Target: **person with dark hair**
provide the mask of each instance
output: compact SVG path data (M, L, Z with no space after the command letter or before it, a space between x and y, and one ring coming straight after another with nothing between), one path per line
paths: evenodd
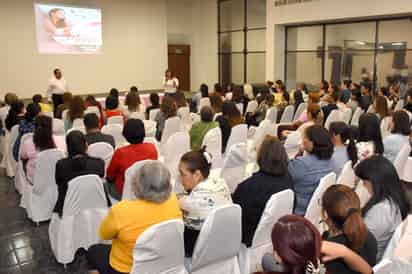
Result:
M109 96L112 96L117 98L118 100L119 98L119 93L118 89L114 88L111 88L109 94Z
M344 80L341 88L342 92L342 97L341 99L343 103L347 104L349 101L351 97L351 91L350 89L352 81L350 80Z
M198 236L202 226L211 211L218 207L232 203L229 188L223 178L213 177L209 176L212 163L212 156L202 148L201 150L188 152L181 157L179 165L180 181L184 189L185 193L179 196L178 195L180 207L183 213L183 217L185 225L184 240L185 253L186 257L192 257L193 250Z
M122 116L124 121L126 121L126 118L123 112L119 107L119 98L114 95L109 95L111 96L106 97L105 106L106 104L105 116L107 120L111 117L118 116Z
M59 160L56 165L55 179L58 189L58 198L54 210L62 218L65 198L68 188L68 183L73 179L79 176L94 174L102 178L104 177L105 171L105 164L102 159L94 158L87 155L87 142L82 132L75 130L69 133L66 137L67 153L69 157Z
M337 103L341 95L341 94L339 90L333 90L331 94L327 95L327 102L328 104L322 107L323 115L324 113L324 121L326 121L329 115L333 110L337 110L338 108Z
M223 100L221 95L220 94L220 93L215 92L211 94L210 95L209 97L211 106L215 114L221 113L222 111Z
M372 87L370 83L366 82L361 86L361 93L362 95L360 103L360 107L365 111L367 111L369 107L372 103L373 98L372 97Z
M215 119L219 124L219 126L222 132L222 152L223 154L226 150L227 143L231 134L231 132L232 128L242 123L243 123L243 118L239 110L234 102L230 101L224 101L222 107L222 115L220 115Z
M208 131L219 126L219 122L213 121L214 114L211 108L212 107L205 106L201 108L200 115L201 120L197 123L193 124L189 132L190 137L191 149L194 150L198 150L202 147L203 140L206 135Z
M261 217L265 208L266 204L273 194L280 192L287 189L292 189L293 183L288 171L288 156L281 142L277 138L267 135L264 140L258 151L257 158L257 162L259 166L259 170L250 177L238 185L232 196L233 202L240 205L242 209L242 242L249 248L252 244L253 238Z
M48 100L53 102L53 108L55 112L55 117L56 115L56 111L59 105L63 103L63 94L68 91L68 88L67 83L62 74L62 72L59 68L55 68L53 72L53 76L49 81L47 93L48 96Z
M131 88L130 86L130 93L138 93L138 88L136 86L132 86Z
M84 111L86 110L85 103L82 97L80 96L74 96L71 102L70 107L67 114L67 117L64 122L65 122L65 130L67 131L72 128L74 120L77 119L82 119L84 115Z
M103 109L100 102L96 100L96 98L92 95L88 95L86 98L85 103L86 111L88 107L97 107L99 111L99 128L102 128L104 124L104 118Z
M48 104L46 98L43 98L41 94L35 94L32 98L33 103L38 104L42 110L40 111L44 113L53 112L53 108L52 105Z
M294 105L294 114L295 114L297 110L300 105L300 104L304 103L304 101L303 94L301 90L297 90L293 93ZM280 119L281 118L277 119L280 120Z
M194 95L191 99L191 107L193 110L193 112L198 112L201 98L204 98L209 97L209 89L207 85L207 84L202 83L200 87L199 92Z
M294 183L295 197L295 206L294 213L298 215L304 215L311 198L315 190L319 184L321 178L334 171L334 161L332 160L333 150L333 144L329 132L321 126L317 125L314 125L307 128L305 131L302 144L306 155L297 158L290 161L288 168Z
M155 146L151 143L144 143L145 133L144 123L138 119L128 119L123 129L123 135L130 145L118 148L114 153L110 163L107 169L107 175L109 192L115 199L120 200L122 196L126 170L135 163L144 160L157 160L158 154Z
M99 232L99 237L104 240L110 240L112 244L97 244L90 247L87 252L87 258L89 265L89 274L95 273L106 274L118 274L131 273L133 265L133 252L136 241L145 231L154 225L171 220L182 219L182 216L176 196L172 190L172 184L170 172L162 163L156 161L144 165L131 177L131 187L136 198L129 200L123 200L112 206L100 225ZM145 258L144 261L151 261L153 258Z
M344 165L347 161L351 160L354 167L358 160L358 154L356 144L356 140L354 135L354 130L344 122L338 121L330 124L329 128L329 132L332 137L332 141L334 145L334 152L332 158L334 162L335 166L334 170L338 178L341 173L342 169Z
M127 119L131 117L132 114L138 112L143 113L145 112L144 105L141 103L140 96L137 92L129 92L126 96L125 102L125 106L127 106L127 107L124 112L124 116L125 115Z
M378 96L382 96L388 99L389 99L390 93L389 94L389 89L386 87L383 86L379 88L378 92Z
M355 168L355 173L362 181L362 183L371 197L363 208L362 211L367 227L374 235L378 243L378 248L377 261L380 261L385 250L395 230L398 226L408 215L410 211L410 206L396 170L392 163L381 155L374 155L359 163Z
M156 93L151 93L149 97L151 105L150 106L146 108L146 119L149 119L149 115L151 110L156 109L160 109L160 99L158 94Z
M35 170L37 158L40 152L48 149L52 149L56 148L62 151L66 151L65 137L53 135L52 128L52 118L45 116L38 116L35 120L35 126L34 131L33 138L26 139L21 145L21 152L20 157L23 163L24 168L26 172L27 178L29 182L32 182Z
M350 109L351 107L352 113L356 113L355 112L358 107L361 107L362 94L361 94L360 90L356 89L352 89L354 90L351 90L351 98L347 105Z
M167 119L178 116L177 115L177 105L175 100L170 96L165 96L167 97L164 97L160 106L160 110L157 114L155 118L156 126L156 139L161 142L161 139L165 125Z
M384 151L383 156L384 156L393 163L397 156L404 145L409 144L410 141L411 125L408 113L403 110L393 112L390 126L391 128L391 134L387 136L383 139Z
M5 122L6 129L11 132L12 127L19 124L24 119L25 115L25 110L23 101L19 100L17 100L10 105L10 108L6 117Z
M265 92L258 96L256 100L257 100L258 106L254 112L252 113L247 113L246 116L246 121L249 127L250 126L259 126L260 123L266 118L266 114L270 107L272 107L274 102L274 97L272 94L268 93Z
M407 93L407 97L406 106L405 104L404 109L408 111L410 113L412 113L412 87Z
M373 271L370 265L356 253L343 245L327 241L322 241L320 233L312 223L303 217L295 215L287 215L280 218L274 225L271 236L273 247L273 254L267 254L263 257L262 264L266 274L274 274L278 273L291 274L298 274L325 273L324 267L321 263L321 260L323 263L339 259L343 260L346 265L356 273L367 274L371 274Z
M376 258L377 252L377 242L374 236L368 229L362 217L361 205L358 195L350 187L343 185L332 185L327 189L322 198L323 217L328 229L323 235L323 239L329 241L341 244L359 254L370 266L374 266L377 262ZM348 268L342 259L338 259L325 264L327 271L331 273L348 274L357 273Z
M214 89L213 93L217 93L219 96L224 97L224 91L222 87L219 83L215 83L214 85Z
M18 136L13 146L13 156L16 161L18 161L18 156L20 148L20 145L21 139L24 134L31 133L34 131L35 125L35 120L36 118L41 112L40 106L34 103L32 103L27 106L26 111L24 118L19 124Z
M370 156L374 154L383 154L384 150L384 147L381 134L380 127L380 123L378 118L375 114L369 113L365 113L360 116L359 123L359 134L357 146L358 152L358 156L359 162Z
M320 97L322 97L327 94L328 94L328 91L330 86L328 81L324 80L322 80L320 84L320 88L319 91Z
M373 112L376 114L380 121L384 119L385 117L389 116L389 112L388 103L386 98L382 96L376 96L376 97L373 103Z
M55 111L54 116L55 118L62 119L62 114L64 110L66 110L70 109L72 98L72 93L68 92L64 92L62 96L63 100L62 104L59 105Z
M99 120L98 116L94 113L89 113L84 116L83 121L85 126L86 132L86 133L85 137L88 145L89 145L100 142L104 142L110 144L114 149L115 147L115 141L113 137L113 136L101 133L99 126Z

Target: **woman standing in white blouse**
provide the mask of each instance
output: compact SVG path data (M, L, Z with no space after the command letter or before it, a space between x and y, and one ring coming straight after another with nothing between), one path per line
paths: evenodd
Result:
M175 77L174 77L172 73L169 69L165 71L165 76L163 84L164 89L166 94L170 95L174 95L176 92L179 86L179 80Z

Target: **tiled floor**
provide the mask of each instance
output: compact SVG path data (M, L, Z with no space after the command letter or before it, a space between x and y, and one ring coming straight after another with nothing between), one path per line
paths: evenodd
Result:
M12 180L0 175L0 274L45 274L72 273L83 274L87 273L87 267L86 259L83 252L78 253L75 261L65 268L56 262L51 250L48 237L48 223L41 223L39 227L27 219L25 210L19 207L20 197L13 187Z

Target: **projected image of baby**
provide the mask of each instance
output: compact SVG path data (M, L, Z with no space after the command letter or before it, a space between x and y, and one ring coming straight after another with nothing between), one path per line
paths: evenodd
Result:
M71 34L72 27L71 23L67 20L66 15L64 10L60 8L52 8L48 13L48 17L46 17L45 26L46 29L48 33L52 36L70 36Z

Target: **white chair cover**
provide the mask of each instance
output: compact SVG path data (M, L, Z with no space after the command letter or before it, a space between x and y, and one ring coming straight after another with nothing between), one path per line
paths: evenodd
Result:
M165 121L165 125L162 133L161 140L161 144L164 145L165 145L169 137L173 135L175 133L181 131L182 127L181 119L180 118L176 116L177 117L173 117L169 118Z
M65 134L64 122L60 119L54 118L52 124L53 122L52 126L53 130L53 134L58 135L64 136Z
M293 159L297 154L299 151L299 147L302 142L302 136L299 131L293 131L287 136L284 145L285 149L288 155L289 159Z
M395 252L397 248L401 241L407 238L409 238L410 240L411 235L412 219L412 215L409 215L396 229L391 239L386 248L383 256L382 259L391 259L396 257ZM404 238L405 233L407 237Z
M184 265L184 242L183 237L184 225L182 220L174 220L166 221L152 226L144 231L137 240L133 252L133 264L131 274L139 274L143 273L148 274L186 274L187 272Z
M73 127L67 131L66 134L66 135L73 131L79 131L83 133L84 134L86 134L86 130L85 127L79 127L77 128Z
M267 135L275 135L274 126L274 125L271 121L267 120L263 120L257 128L255 133L253 137L253 147L254 149L258 149L261 144L266 136Z
M102 181L97 175L87 175L73 178L68 185L68 190L65 198L62 219L54 212L49 227L49 237L52 251L56 259L59 263L66 264L72 262L77 249L82 248L88 249L92 245L100 242L98 233L100 224L108 212L107 202Z
M119 115L115 116L113 116L108 118L107 121L107 125L116 124L123 126L124 122L123 116Z
M342 121L346 123L348 125L349 125L352 117L352 109L347 107L348 108L346 108L342 110L340 110L341 114Z
M367 113L374 113L375 111L373 104L369 106L367 110Z
M122 196L122 200L131 200L136 199L135 195L132 190L132 182L131 182L133 177L140 168L145 164L151 162L153 162L153 160L144 160L135 163L131 166L125 171L125 179L124 183Z
M247 136L248 132L247 125L245 124L240 124L232 128L231 133L231 134L229 137L226 148L226 151L230 150L231 147L236 144L243 143L247 143Z
M210 99L207 97L203 97L205 98L201 98L199 102L199 110L198 110L200 113L201 108L205 106L206 106L210 107L211 105Z
M394 111L397 111L402 110L405 104L405 101L402 99L400 99L395 106Z
M256 100L251 100L253 101L249 101L249 102L246 109L245 113L252 113L257 109L258 105L258 104Z
M110 124L103 126L101 132L105 134L112 135L115 140L116 147L120 147L126 144L127 142L122 133L123 129L123 126L119 124Z
M387 136L390 135L391 130L390 127L392 126L390 126L392 118L393 117L389 116L384 118L381 120L380 128L382 137L383 138Z
M240 250L241 240L241 209L239 205L228 205L217 208L211 212L203 225L196 243L193 254L191 263L189 267L191 274L209 274L213 273L236 274L240 274L239 264L237 256Z
M10 107L7 105L0 108L0 119L2 123L4 130L6 131L6 135L7 135L7 130L5 127L5 120L8 114ZM0 152L3 156L5 154L6 148L6 136L1 136L0 137ZM3 163L1 163L1 167L3 167Z
M407 274L412 273L412 262L411 258L407 258L409 259L390 259L392 260L385 259L381 261L376 265L373 268L373 273L376 274Z
M126 118L131 119L138 119L143 121L144 119L145 121L145 113L141 112L132 112L129 117Z
M294 115L294 106L292 105L288 105L284 110L284 111L281 117L280 123L292 123L292 122Z
M248 163L247 147L246 143L238 143L232 146L231 146L224 159L221 173L221 177L225 180L232 194L237 187L238 184L242 182L245 177L246 171L246 167Z
M149 120L143 120L144 125L145 129L145 135L148 137L155 137L156 131L156 125L157 125L155 121Z
M271 253L273 250L271 237L271 233L274 225L278 219L293 212L294 198L294 194L292 190L285 190L271 196L266 205L254 235L251 247L246 249L246 246L242 245L241 253L239 254L239 258L241 265L241 273L253 273L259 271L261 269L261 259L265 253Z
M353 126L358 126L359 122L359 120L360 116L365 112L361 109L363 108L357 107L352 117L350 125L351 124Z
M164 163L168 168L171 174L172 178L177 179L179 173L178 170L178 166L180 159L185 153L190 151L190 138L189 133L185 132L176 132L169 138L164 147Z
M405 144L400 151L397 156L393 164L394 164L395 167L400 178L402 178L402 176L404 173L404 171L405 165L411 152L411 145L409 144Z
M33 178L33 185L26 184L23 191L22 202L26 209L27 214L30 219L35 222L47 221L51 218L54 207L56 203L58 194L55 176L56 162L64 157L64 153L57 149L50 149L40 152L38 155L35 172Z
M202 147L206 145L206 151L212 155L212 168L216 168L220 167L222 160L222 133L220 128L216 127L208 131L204 137L202 144Z
M297 109L294 115L293 121L297 121L302 113L307 109L307 104L308 103L304 102L300 104Z
M267 112L266 114L266 118L264 119L266 119L272 122L272 123L276 123L277 121L277 114L278 116L277 108L275 107L271 107Z
M181 120L185 125L189 125L193 122L192 121L190 114L190 110L189 107L180 107L177 113Z
M155 108L157 109L153 109L149 111L149 120L154 121L155 121L155 119L157 115L160 110L159 108Z
M114 153L114 149L113 148L110 144L103 142L92 143L88 148L88 154L89 156L101 159L105 162L105 167L107 168L109 164Z
M80 128L84 127L84 124L83 119L80 118L76 118L73 122L72 127L75 128Z
M336 180L336 174L332 172L328 174L321 179L319 184L312 196L306 211L305 218L311 221L318 229L321 233L324 231L324 227L320 223L322 219L322 197L326 190L331 186L335 184Z
M100 117L100 112L98 107L96 106L89 106L84 112L85 115L91 113L93 113L97 115L97 117L101 118Z
M47 116L53 119L54 117L54 116L53 112L42 112L42 115Z
M324 127L329 130L329 128L330 124L334 122L341 121L343 120L341 116L341 112L338 110L332 110L329 115L325 122Z
M403 169L403 171L400 177L400 179L406 182L411 183L412 183L412 157L408 157L408 158Z
M16 190L22 195L23 191L25 184L28 184L23 166L23 163L21 159L21 153L22 145L20 145L20 147L18 157L16 173L14 178L14 182ZM31 138L33 138L33 133L30 133L23 135L21 139L21 144L22 144Z
M352 161L349 161L345 163L342 169L341 173L336 182L336 184L340 184L345 185L351 188L353 188L355 187L355 183L356 177L354 171L352 167Z
M14 177L16 172L17 167L17 163L14 158L13 155L13 147L18 137L19 133L19 125L14 125L16 126L13 126L8 137L6 140L6 151L4 155L4 163L6 170L6 175L10 177Z
M242 116L244 112L243 107L244 109L244 107L243 103L237 103L236 106L241 114Z

